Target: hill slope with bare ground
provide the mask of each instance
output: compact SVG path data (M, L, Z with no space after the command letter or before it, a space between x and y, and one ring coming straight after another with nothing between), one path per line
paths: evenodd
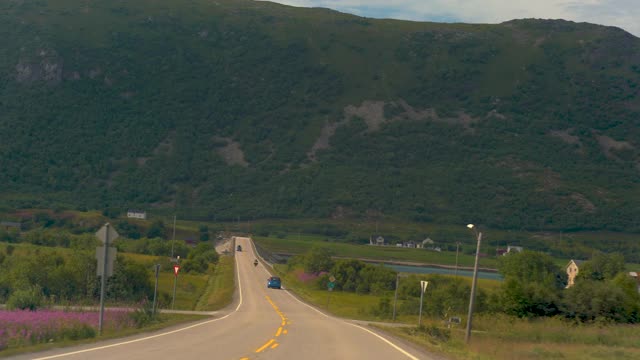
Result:
M323 9L301 9L264 2L220 0L183 3L159 0L94 2L27 0L0 3L0 135L0 205L7 207L61 207L123 210L129 207L177 211L189 218L360 217L375 214L446 223L478 222L497 227L519 229L602 229L640 231L640 95L640 40L620 29L565 21L517 20L495 25L440 24L366 19Z

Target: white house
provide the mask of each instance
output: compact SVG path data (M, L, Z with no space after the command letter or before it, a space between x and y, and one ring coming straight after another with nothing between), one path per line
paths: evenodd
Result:
M422 247L425 248L429 248L433 247L435 243L434 242L431 238L428 237L422 241Z
M567 288L571 287L571 286L575 285L575 280L579 272L579 266L584 262L580 260L570 260L570 261L565 268L566 268L567 278L568 276L568 281L566 287Z
M133 218L145 220L147 219L147 214L145 211L129 209L127 212L127 218Z
M374 235L370 237L370 245L384 246L385 244L385 238L379 235Z
M519 253L523 251L523 247L519 246L512 246L508 245L506 253Z

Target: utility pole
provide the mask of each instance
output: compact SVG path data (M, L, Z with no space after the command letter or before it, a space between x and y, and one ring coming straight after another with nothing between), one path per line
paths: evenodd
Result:
M175 241L176 225L176 216L174 213L173 226L173 234L172 238L171 255L171 259L175 258L174 257L174 245Z
M179 264L180 256L177 256L176 266L175 264L174 267L174 280L173 293L171 309L173 310L174 308L176 295L177 281L178 276L178 272L180 268Z
M400 274L398 271L396 274L396 280L394 297L393 314L392 320L395 321L396 317L396 308L398 291L399 283L399 278Z
M155 271L155 285L153 298L152 311L152 315L155 316L156 310L157 288L158 290L158 280L159 274L160 264L156 264L154 265Z
M473 309L476 289L479 257L479 254L481 246L482 233L477 231L473 224L468 224L467 227L473 230L476 235L477 241L477 246L475 258L474 270L470 297L469 304L467 324L466 328L465 337L465 343L469 343L471 335Z
M456 259L455 272L455 276L457 276L458 270L458 258L460 242L456 242Z

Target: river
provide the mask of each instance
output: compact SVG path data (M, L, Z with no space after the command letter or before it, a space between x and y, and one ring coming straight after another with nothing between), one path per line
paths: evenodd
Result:
M405 273L426 274L433 274L454 275L456 274L455 269L434 267L420 266L412 266L389 264L384 265L391 268L396 271ZM478 278L496 280L502 281L503 279L501 275L496 272L478 271ZM472 270L466 270L458 269L457 274L461 276L470 277L474 276Z

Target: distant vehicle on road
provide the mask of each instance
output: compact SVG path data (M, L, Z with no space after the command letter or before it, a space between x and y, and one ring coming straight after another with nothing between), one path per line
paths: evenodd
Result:
M240 252L242 251L242 249L241 245L237 245L237 251Z
M279 277L273 276L268 278L267 287L268 288L281 289L281 280Z

